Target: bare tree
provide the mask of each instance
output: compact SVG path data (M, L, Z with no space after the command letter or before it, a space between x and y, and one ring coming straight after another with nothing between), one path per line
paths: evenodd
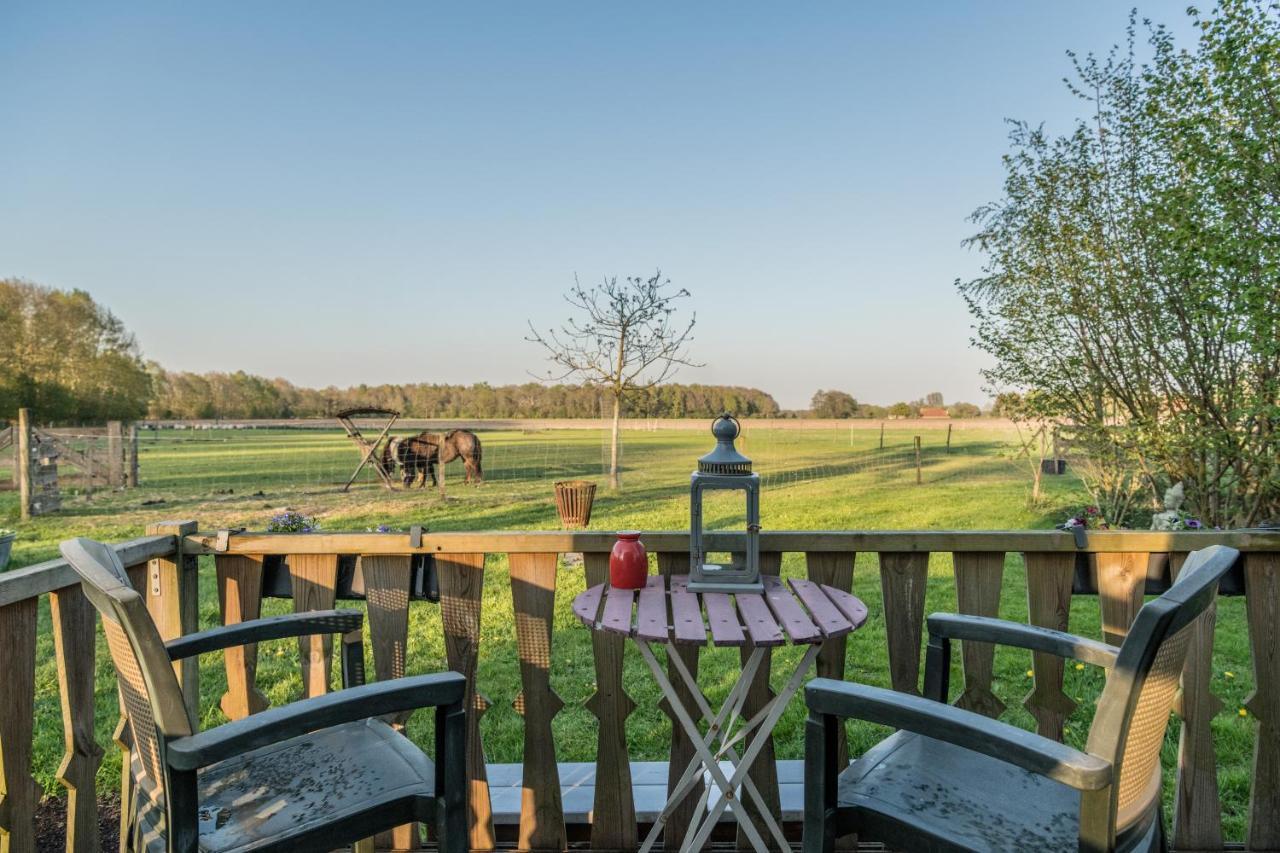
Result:
M675 319L676 302L691 295L685 288L675 290L659 270L651 277L605 278L601 284L587 289L577 280L564 299L575 311L561 327L539 332L530 321L531 336L526 339L543 347L556 368L547 371L547 381L578 380L606 391L613 400L610 465L610 487L619 488L620 417L627 397L660 384L673 376L679 366L700 366L688 358L687 349L697 316L691 316L687 324Z

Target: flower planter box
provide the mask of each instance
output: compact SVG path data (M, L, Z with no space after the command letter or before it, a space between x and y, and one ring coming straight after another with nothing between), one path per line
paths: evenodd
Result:
M439 601L439 586L433 558L428 553L411 556L410 596L411 600ZM286 555L265 555L263 562L262 593L264 597L277 598L293 598L292 579ZM363 600L367 596L361 561L357 555L339 555L336 597L341 600Z

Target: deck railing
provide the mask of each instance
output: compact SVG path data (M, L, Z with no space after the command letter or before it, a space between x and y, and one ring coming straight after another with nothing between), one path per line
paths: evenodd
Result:
M487 555L507 555L521 687L517 708L524 718L523 780L518 843L523 850L561 850L567 837L552 721L562 704L551 688L552 622L562 553L582 553L587 585L604 582L613 535L593 532L375 533L264 534L241 532L200 532L192 521L151 525L147 536L115 546L167 639L197 629L200 557L211 554L224 623L254 618L261 610L265 561L282 554L288 561L295 610L326 609L338 596L341 555L359 555L376 676L387 679L403 673L415 555L430 554L437 572L447 665L467 676L472 688L469 761L472 848L489 850L496 843L478 719L486 708L474 682L481 654L480 605ZM1080 550L1066 533L1043 531L786 531L761 534L763 571L778 574L784 553L802 553L809 579L849 590L858 554L876 554L884 602L883 617L890 682L898 690L918 692L929 556L936 552L953 554L955 606L962 614L997 615L1006 554L1021 553L1026 567L1028 622L1066 630L1072 595L1097 595L1105 640L1120 642L1147 594L1161 591L1177 573L1189 550L1224 543L1244 552L1240 568L1223 585L1223 595L1244 595L1255 687L1245 706L1257 722L1246 844L1252 850L1280 850L1280 532L1162 533L1099 531ZM55 560L0 575L0 851L34 851L33 811L41 793L32 772L38 601L49 595L66 750L58 777L67 790L69 851L98 850L94 776L104 751L94 738L95 615L80 592L75 575L63 561ZM1214 633L1212 612L1197 631L1184 672L1172 842L1176 850L1222 850L1219 790L1210 721L1221 706L1209 691ZM633 706L623 687L623 639L599 634L592 637L596 690L587 707L599 721L591 844L598 850L634 850L638 835L624 722ZM1024 703L1042 734L1059 739L1074 702L1064 691L1064 662L1049 655L1034 654L1034 686ZM993 691L993 648L964 643L961 659L965 687L956 704L994 716L1004 707ZM248 647L225 655L228 691L220 705L234 719L266 705L255 686L256 648ZM646 533L646 544L664 575L688 571L687 533ZM307 692L327 690L331 649L317 640L302 657ZM817 674L840 678L845 670L845 639L829 641L818 658ZM778 782L770 746L752 771L756 786L777 804ZM690 742L674 727L669 765L678 776L692 754ZM179 671L185 694L195 708L198 673L194 659ZM710 549L732 552L739 537L713 534ZM690 667L697 667L698 648L681 651ZM754 690L745 714L768 697ZM679 845L678 829L664 842Z

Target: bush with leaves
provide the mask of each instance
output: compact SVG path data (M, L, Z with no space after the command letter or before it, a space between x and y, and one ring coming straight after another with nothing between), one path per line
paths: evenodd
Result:
M1209 15L1188 9L1200 37L1194 48L1179 49L1166 28L1143 23L1152 59L1137 61L1139 23L1131 20L1126 50L1075 60L1074 90L1093 113L1066 135L1054 137L1026 123L1013 123L1002 199L975 212L980 231L969 241L986 256L982 276L958 285L975 319L976 343L995 358L985 377L995 390L1034 391L1031 416L1073 424L1087 484L1110 521L1124 526L1173 482L1184 482L1191 511L1208 525L1243 526L1280 514L1280 149L1280 15L1262 0L1222 0Z

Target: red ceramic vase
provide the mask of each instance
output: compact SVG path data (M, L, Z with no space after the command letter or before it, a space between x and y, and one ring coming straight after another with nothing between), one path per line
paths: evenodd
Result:
M619 532L610 555L610 586L623 589L641 589L646 585L648 573L647 551L640 541L640 532Z

